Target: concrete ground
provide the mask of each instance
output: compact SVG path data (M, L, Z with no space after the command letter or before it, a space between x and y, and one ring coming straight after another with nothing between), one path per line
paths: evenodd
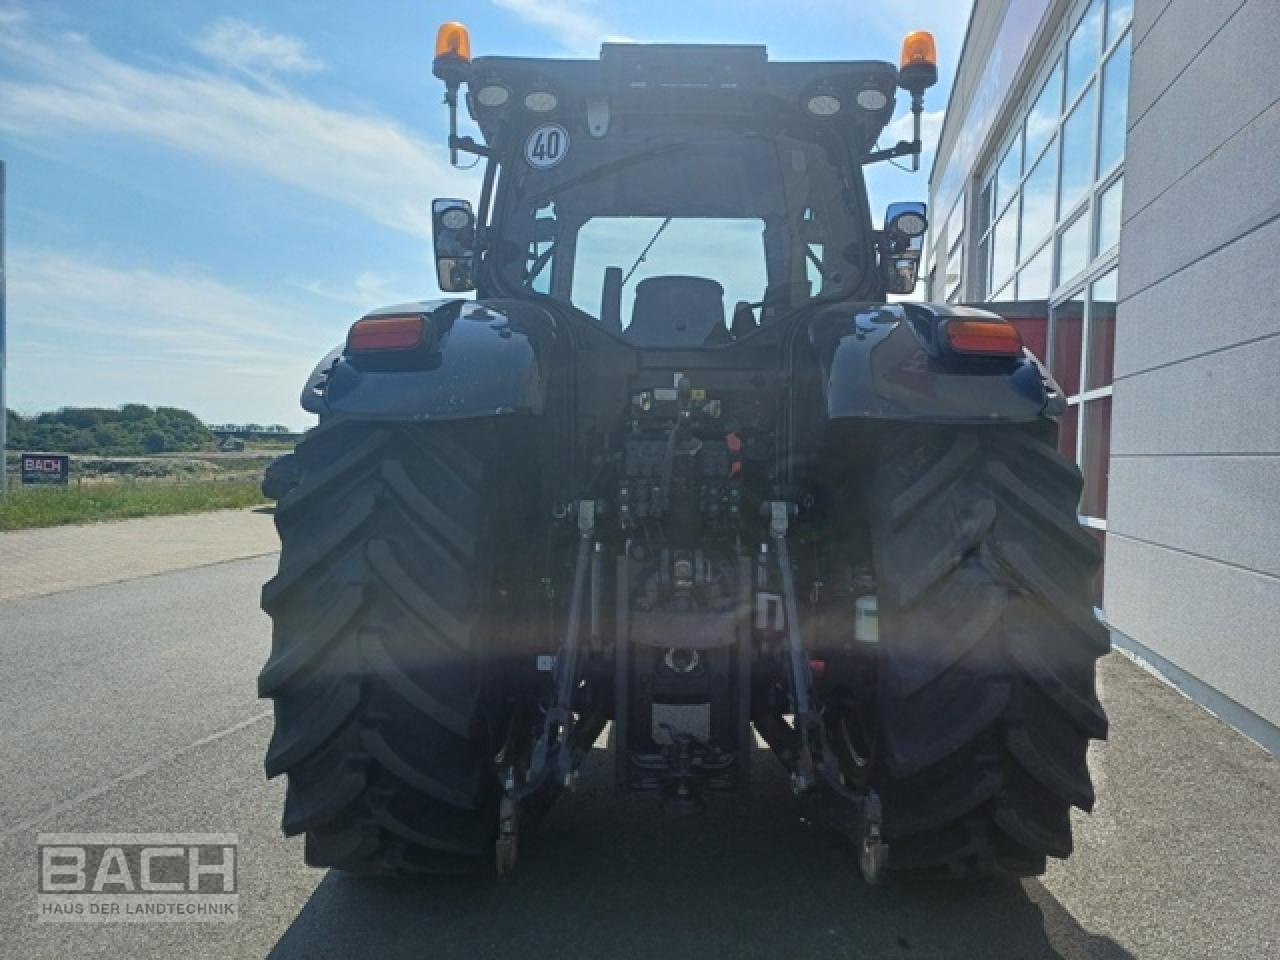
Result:
M772 758L761 752L750 794L715 799L706 816L668 820L650 797L614 798L608 784L606 750L590 758L579 790L560 801L540 833L525 844L519 877L505 887L466 882L403 885L366 881L304 867L300 842L279 836L283 785L263 781L261 760L271 728L269 706L255 699L254 679L269 647L269 625L257 608L258 587L274 572L275 557L266 555L0 603L0 780L9 786L0 796L0 957L130 956L141 957L588 957L1104 958L1280 957L1280 763L1117 654L1101 661L1101 693L1113 723L1112 739L1091 754L1101 800L1094 816L1077 818L1077 853L1038 881L965 885L939 877L906 877L883 889L863 886L845 843L810 823ZM242 919L233 924L61 924L36 922L36 833L90 831L238 833Z
M278 550L279 545L269 509L255 508L163 517L155 517L0 533L0 601L49 594L63 590L137 578L217 562L260 555Z

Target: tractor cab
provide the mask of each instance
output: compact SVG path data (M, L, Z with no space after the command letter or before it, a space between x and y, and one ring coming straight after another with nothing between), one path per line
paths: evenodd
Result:
M478 155L488 163L478 211L462 200L437 200L435 223L440 287L451 292L479 289L481 297L548 299L637 347L710 347L736 342L804 306L822 300L875 300L912 288L925 224L921 203L879 231L872 226L861 165L894 156L917 156L919 139L877 150L877 141L895 110L895 89L913 75L884 62L770 62L763 46L604 44L599 60L551 60L503 57L463 58L458 24L443 27L436 62L453 116L459 87L484 143L451 134L451 147ZM912 87L917 117L923 82Z

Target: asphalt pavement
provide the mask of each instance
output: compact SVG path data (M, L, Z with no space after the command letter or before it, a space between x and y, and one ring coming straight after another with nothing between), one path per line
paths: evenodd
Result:
M772 758L761 751L749 794L717 798L702 816L670 820L650 797L614 798L609 787L607 749L593 752L579 790L560 801L539 833L523 845L519 875L506 886L464 881L403 884L358 879L304 867L301 842L278 834L284 786L264 781L261 761L271 729L269 705L255 699L255 677L269 647L269 623L256 607L259 587L274 571L275 557L263 556L0 603L0 889L0 957L190 957L673 958L696 957L1019 958L1275 958L1280 949L1280 763L1116 654L1102 661L1101 691L1113 722L1112 739L1091 754L1101 800L1094 816L1077 818L1077 854L1035 882L962 884L940 876L900 879L881 889L863 886L846 843L810 822ZM240 919L234 923L97 924L36 922L37 832L234 832L239 838Z

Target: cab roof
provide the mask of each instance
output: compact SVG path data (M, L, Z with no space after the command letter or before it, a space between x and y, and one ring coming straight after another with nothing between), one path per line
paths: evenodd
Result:
M659 117L758 115L765 113L788 113L838 125L862 150L869 149L893 115L898 71L892 63L871 61L770 62L765 46L605 43L598 59L548 59L509 57L479 57L472 62L467 107L491 145L505 125L525 126L533 121L583 119L593 136L605 136L611 117L642 114ZM530 93L551 93L555 107L541 112L530 111L525 102ZM502 94L477 95L491 86L504 88L507 94L500 104L485 106ZM815 97L828 112L835 101L835 113L815 113Z

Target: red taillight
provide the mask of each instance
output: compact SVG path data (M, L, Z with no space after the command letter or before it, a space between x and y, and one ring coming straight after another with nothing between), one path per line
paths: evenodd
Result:
M951 319L946 326L946 337L952 349L959 353L990 356L1015 356L1022 354L1023 346L1021 336L1015 327L1003 321L971 320Z
M405 315L401 316L378 316L361 319L352 326L348 335L347 348L349 352L363 352L413 349L422 342L424 327L423 315Z

